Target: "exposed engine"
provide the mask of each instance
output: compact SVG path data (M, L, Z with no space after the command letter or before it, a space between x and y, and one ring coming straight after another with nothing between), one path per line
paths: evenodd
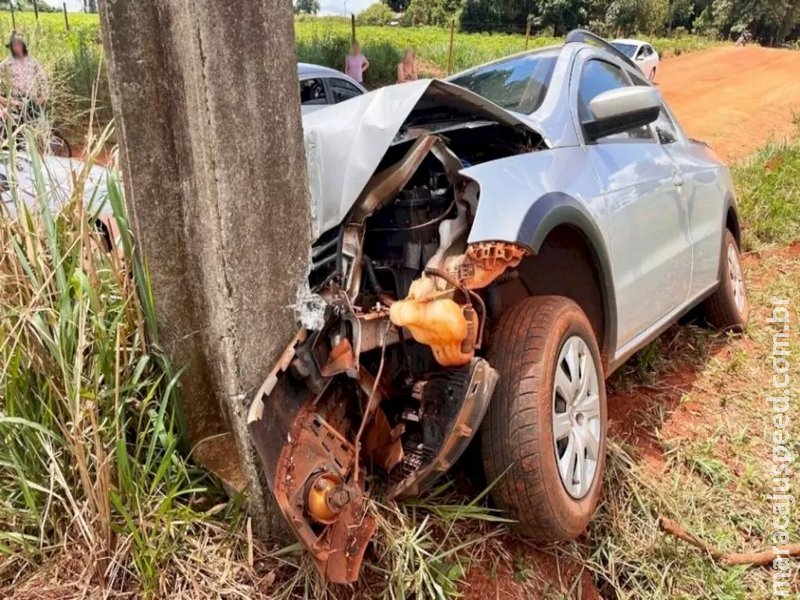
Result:
M480 424L497 381L497 372L480 355L488 318L484 291L508 270L513 270L529 252L524 246L500 242L466 244L480 194L475 183L459 174L464 167L511 154L534 151L541 141L515 129L488 124L480 129L456 129L446 136L423 133L390 149L343 224L321 236L313 246L309 287L326 301L325 326L318 331L301 330L261 389L249 417L256 445L266 465L277 465L267 476L281 507L299 538L310 549L321 572L333 582L353 582L375 525L365 508L364 495L376 493L391 498L417 494L446 471L466 448ZM265 406L278 413L275 417L264 414Z

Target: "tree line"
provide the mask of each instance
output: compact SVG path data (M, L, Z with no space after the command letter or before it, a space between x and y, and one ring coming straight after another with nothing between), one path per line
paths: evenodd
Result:
M359 14L365 23L380 24L399 17L400 25L447 25L455 18L460 30L468 32L524 32L529 23L533 33L547 33L559 36L574 28L587 28L606 36L629 35L640 33L659 35L691 33L724 39L734 37L746 29L763 45L777 46L800 39L800 0L382 0ZM319 0L295 0L296 12L316 13L319 9Z

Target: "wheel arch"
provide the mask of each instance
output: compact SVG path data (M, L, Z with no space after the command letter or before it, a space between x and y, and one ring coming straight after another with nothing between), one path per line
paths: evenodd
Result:
M597 334L605 368L612 362L616 350L617 328L617 304L610 259L603 236L596 222L582 202L562 193L550 193L541 197L530 207L520 227L519 240L527 243L533 252L520 266L520 272L524 275L527 269L538 270L543 267L553 266L572 273L572 280L563 278L561 287L550 280L550 285L537 286L536 281L527 283L532 295L539 295L539 286L543 293L558 293L559 289L578 303L590 318ZM601 306L599 313L593 321L591 307L585 304L593 299L581 275L586 273L579 259L582 255L585 267L592 270ZM571 248L578 250L577 254L563 251ZM547 260L557 260L556 265L547 265Z
M733 235L740 250L742 249L741 231L738 211L735 200L731 194L728 194L726 198L724 218L725 218L724 227L725 229L729 229Z

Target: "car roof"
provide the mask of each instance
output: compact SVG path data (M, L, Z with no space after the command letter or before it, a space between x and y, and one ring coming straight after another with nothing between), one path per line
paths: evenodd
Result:
M298 63L298 76L318 75L321 76L333 76L344 77L344 73L328 67L306 63Z

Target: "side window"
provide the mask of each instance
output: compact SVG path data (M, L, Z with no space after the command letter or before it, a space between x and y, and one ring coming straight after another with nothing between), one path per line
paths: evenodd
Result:
M643 59L647 57L647 55L646 46L641 46L637 52L636 55L636 59Z
M357 96L362 95L362 91L354 85L344 79L336 78L330 78L328 81L333 97L334 103L339 103Z
M590 101L600 94L610 90L628 87L632 84L620 68L601 60L594 59L585 63L580 79L578 93L578 114L581 121L591 120L594 116L590 107ZM652 140L653 137L649 127L644 127L603 138L598 142L615 142L629 140Z
M646 57L650 57L653 56L654 52L655 52L652 46L646 45L648 46L645 46Z
M325 88L321 79L307 79L309 80L300 81L300 87L301 105L324 105L328 104Z

